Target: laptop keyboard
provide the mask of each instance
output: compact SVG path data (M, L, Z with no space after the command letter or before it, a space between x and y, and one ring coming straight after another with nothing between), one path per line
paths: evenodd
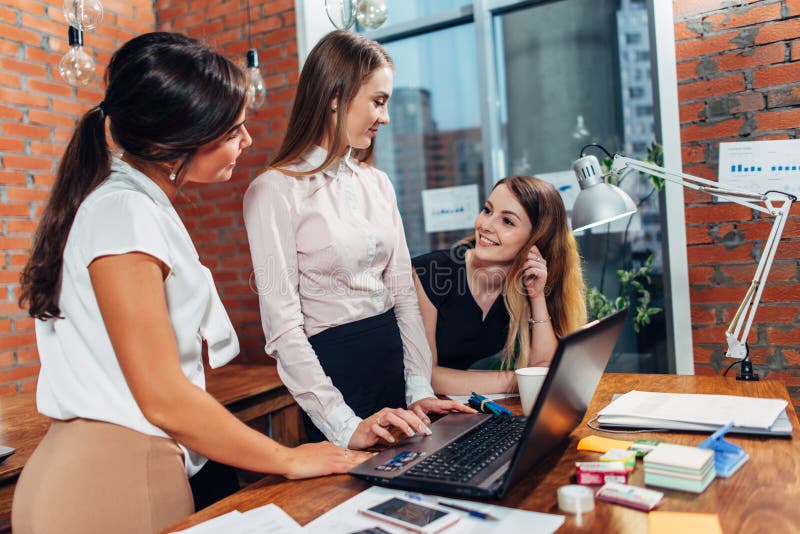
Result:
M406 472L404 476L434 480L466 483L503 454L518 443L526 424L526 417L494 416L438 451L432 454Z

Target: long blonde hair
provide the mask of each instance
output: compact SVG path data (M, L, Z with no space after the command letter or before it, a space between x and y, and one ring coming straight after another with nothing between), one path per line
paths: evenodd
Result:
M567 214L560 195L554 186L538 178L529 176L512 176L500 180L494 187L505 185L522 205L532 224L531 235L510 267L504 287L504 301L510 317L509 330L503 353L503 368L510 368L515 364L517 368L529 365L531 342L531 330L528 320L531 316L530 304L522 279L523 267L531 247L536 245L547 262L547 307L555 334L559 338L583 326L587 320L584 286L581 264L576 242L567 224Z
M310 52L300 74L296 95L284 139L276 155L269 166L287 174L300 176L318 173L325 169L345 150L347 142L345 120L349 106L364 82L379 68L393 65L391 58L381 45L361 35L345 30L336 30L324 36ZM304 172L290 171L284 167L293 163L314 144L319 145L323 139L329 139L330 145L325 161L315 169ZM375 140L367 149L353 151L352 157L362 162L371 163ZM331 113L331 102L335 99L339 102L336 113Z

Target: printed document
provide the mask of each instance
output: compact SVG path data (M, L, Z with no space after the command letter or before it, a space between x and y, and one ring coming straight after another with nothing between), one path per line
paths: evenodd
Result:
M651 420L674 421L723 426L732 421L736 427L746 427L762 429L769 429L787 406L787 400L710 394L691 394L647 392L634 390L618 397L597 414L601 416L618 416L642 418Z

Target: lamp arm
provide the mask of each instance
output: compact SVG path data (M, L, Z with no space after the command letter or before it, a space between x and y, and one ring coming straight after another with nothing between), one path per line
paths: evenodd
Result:
M765 206L759 203L767 201L767 195L754 193L750 191L738 190L731 188L721 187L719 183L684 173L667 169L650 163L640 161L617 154L613 160L611 172L620 178L630 170L635 170L658 177L670 182L678 184L691 189L701 191L711 195L770 215L774 215L770 205Z
M726 356L743 360L748 355L747 340L769 271L773 262L781 236L793 202L797 200L793 195L777 191L772 191L762 194L722 187L716 182L671 170L652 164L636 160L616 154L613 161L611 172L620 177L630 170L637 170L689 188L705 192L709 194L773 216L774 220L768 237L766 241L752 281L726 332L727 349Z

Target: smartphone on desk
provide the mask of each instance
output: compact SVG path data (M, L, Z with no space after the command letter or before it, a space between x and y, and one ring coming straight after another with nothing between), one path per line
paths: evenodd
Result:
M458 516L443 509L394 497L359 512L365 515L416 532L424 534L434 534L442 531L458 521Z

